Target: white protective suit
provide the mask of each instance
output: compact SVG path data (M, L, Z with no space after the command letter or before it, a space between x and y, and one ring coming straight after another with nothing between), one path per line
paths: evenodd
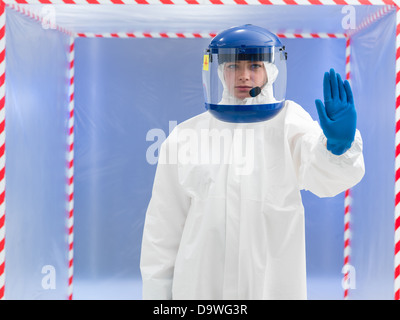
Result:
M364 175L364 166L361 135L358 130L351 148L342 155L336 156L327 150L325 137L320 127L301 106L291 101L286 101L283 110L271 120L254 123L227 123L214 118L208 111L178 125L164 142L161 147L151 200L147 211L142 244L141 263L143 299L306 299L306 266L304 212L300 190L309 190L320 197L331 197L357 184Z

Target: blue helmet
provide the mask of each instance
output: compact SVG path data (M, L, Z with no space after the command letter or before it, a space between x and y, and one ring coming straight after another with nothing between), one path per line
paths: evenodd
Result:
M211 50L217 50L221 48L254 48L277 47L283 47L283 46L278 37L273 33L263 28L249 24L245 24L247 25L232 27L220 33L213 38L208 48Z
M277 36L264 28L248 24L231 28L221 32L213 38L204 55L203 72L203 83L206 109L219 120L231 122L255 122L268 120L277 115L284 105L286 89L286 62L287 56L284 47Z

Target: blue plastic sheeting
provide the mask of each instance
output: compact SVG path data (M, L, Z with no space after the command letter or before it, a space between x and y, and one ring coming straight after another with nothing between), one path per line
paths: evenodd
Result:
M54 20L56 24L69 30L75 32L110 33L125 32L218 32L235 25L251 23L269 29L273 32L311 32L342 33L347 31L344 27L348 21L349 13L354 13L354 23L358 26L367 17L384 6L359 5L346 7L337 5L314 5L310 6L270 5L149 5L130 6L118 5L102 5L98 6L88 5L73 6L69 5L40 5L19 5L40 15Z
M351 298L358 299L393 299L394 259L394 202L395 118L395 36L396 22L395 11L376 24L356 35L353 39L352 65L353 85L359 113L358 118L359 127L364 139L364 150L366 173L361 183L354 188L354 198L352 219L353 233L351 263L354 267L356 279L356 289L350 291Z
M66 120L69 114L65 104L68 98L67 77L66 71L68 64L67 58L68 38L55 31L46 31L33 21L7 9L7 64L6 79L7 83L6 94L6 180L6 284L5 295L7 299L66 299L68 279L67 274L68 267L66 235L66 167L67 133Z
M141 285L139 264L142 230L155 172L159 146L176 124L205 111L201 76L203 51L210 39L120 39L78 38L75 43L75 152L74 293L75 299L141 299ZM65 299L67 291L66 194L66 166L68 103L67 57L68 37L54 30L44 30L36 23L7 9L7 96L6 100L7 134L7 186L6 297L13 299ZM353 87L358 115L358 125L364 140L364 152L367 171L363 181L353 189L352 223L352 263L356 272L356 288L349 291L352 299L393 299L394 132L395 34L395 13L391 14L353 37L352 67ZM79 32L123 32L142 31L201 32L206 27L213 31L249 21L276 31L291 29L297 32L343 32L341 6L198 6L181 6L175 12L170 6L134 6L135 10L127 10L121 6L89 6L55 6L57 24ZM306 221L307 283L309 299L342 299L344 194L322 200L309 192L302 192ZM288 52L288 80L287 97L303 106L314 119L318 119L314 99L323 97L322 85L323 73L332 67L345 78L345 39L282 39ZM42 285L46 275L41 269L50 264L56 272L56 289L45 289ZM368 15L381 7L356 5L357 26Z
M75 291L79 298L80 283L91 280L111 283L126 278L140 279L139 263L144 216L150 198L158 154L157 148L176 124L205 110L201 79L202 53L209 40L151 39L126 40L112 39L77 39L75 46L76 61L75 84L75 232ZM141 290L131 290L125 298L140 298ZM112 298L115 291L105 290L103 297Z
M142 231L145 212L150 198L157 154L153 151L169 132L169 127L204 111L201 71L203 50L208 44L208 39L139 39L129 40L107 39L77 39L75 47L76 52L75 93L75 251L75 291L78 296L80 288L88 288L88 281L92 279L94 288L97 281L104 282L106 289L111 282L136 276L140 281L139 262ZM321 39L312 40L288 39L284 41L289 52L288 69L288 98L300 103L317 119L314 98L322 98L322 81L324 72L333 67L344 75L344 61L345 39L332 41ZM343 248L343 195L332 199L320 199L306 192L307 235L309 275L334 278L339 289L337 300L342 297L340 289ZM104 297L110 298L110 291L104 289ZM126 297L135 299L133 289ZM315 297L323 298L325 293L320 291Z
M343 299L343 290L341 284L343 275L341 271L343 265L344 229L344 193L332 198L321 199L307 191L302 191L303 202L305 209L306 239L307 285L309 299ZM315 120L319 120L315 104L315 99L323 99L323 74L332 67L345 79L345 39L328 40L324 39L284 39L288 54L288 80L287 99L293 100L300 104Z

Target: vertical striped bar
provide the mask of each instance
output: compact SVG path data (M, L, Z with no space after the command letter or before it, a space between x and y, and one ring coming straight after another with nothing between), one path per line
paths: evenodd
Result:
M349 280L349 270L348 266L350 265L351 249L351 231L350 227L351 209L351 193L349 188L345 193L345 203L344 226L344 266L343 270L345 270L344 281L347 284ZM349 299L349 288L347 285L344 289L344 299Z
M395 148L395 218L394 216L395 223L394 246L395 246L394 259L394 300L400 300L400 155L399 157L400 151L400 103L400 12L399 7L397 7L396 16L396 82L395 91L396 101L395 106L396 110L395 114L396 120Z
M6 229L5 220L5 62L5 39L5 5L3 1L0 1L0 300L5 298L5 233Z
M67 184L66 188L67 196L67 210L68 250L68 299L72 301L73 293L73 231L74 223L73 219L74 203L74 37L70 37L69 54L69 100L68 109L69 113L68 128L67 147L68 145L67 154Z
M349 188L345 193L344 208L345 206L344 219L344 269L346 272L344 276L345 283L347 283L349 275L349 268L346 266L350 265L351 249L351 231L350 227L351 213L351 193ZM351 43L349 35L346 39L346 44L345 55L346 61L345 66L346 80L350 81L350 57L351 49L350 45ZM349 299L349 288L346 286L344 289L344 299Z

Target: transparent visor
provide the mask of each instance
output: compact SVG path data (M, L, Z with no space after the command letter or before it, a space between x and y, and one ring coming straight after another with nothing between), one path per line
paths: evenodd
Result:
M284 48L272 47L265 48L230 48L206 50L203 62L203 83L206 106L207 108L217 105L228 105L232 106L249 105L267 105L280 103L285 100L286 88L286 55Z

